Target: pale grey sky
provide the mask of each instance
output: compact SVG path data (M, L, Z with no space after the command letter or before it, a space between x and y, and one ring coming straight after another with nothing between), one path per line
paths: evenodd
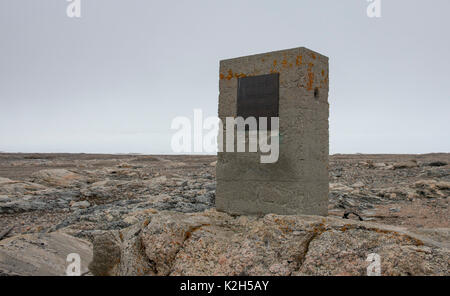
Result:
M171 121L175 116L192 116L194 107L203 109L206 117L217 115L219 60L234 57L302 46L330 56L330 153L411 153L450 152L450 0L382 0L382 18L368 18L366 14L367 0L293 0L289 1L243 0L217 1L213 0L165 1L133 0L81 0L81 20L66 17L66 0L0 0L0 151L27 152L170 153Z

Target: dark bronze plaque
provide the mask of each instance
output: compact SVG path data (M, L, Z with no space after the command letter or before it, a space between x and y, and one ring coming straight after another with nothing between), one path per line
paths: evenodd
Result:
M237 116L245 118L252 117L267 117L268 127L270 130L270 117L279 117L279 73L263 75L239 78L238 81L237 108Z

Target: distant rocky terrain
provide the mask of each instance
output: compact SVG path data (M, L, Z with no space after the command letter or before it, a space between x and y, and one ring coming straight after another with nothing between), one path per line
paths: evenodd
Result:
M79 251L83 264L83 274L126 275L132 274L167 275L247 274L282 275L306 275L365 274L367 253L378 253L382 259L383 272L387 275L419 275L448 274L450 234L448 204L450 192L450 154L404 155L330 155L329 217L267 215L263 217L233 217L214 211L215 195L215 156L100 155L86 154L2 154L0 156L0 274L7 275L64 274L66 253Z

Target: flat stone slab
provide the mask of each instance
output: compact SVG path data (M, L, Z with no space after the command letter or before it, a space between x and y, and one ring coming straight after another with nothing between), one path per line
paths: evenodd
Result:
M42 276L62 276L66 275L66 269L69 263L65 261L70 253L79 253L81 261L81 274L88 272L87 267L92 258L92 245L88 242L60 232L52 232L54 233L32 234L20 235L5 239L0 241L0 275Z

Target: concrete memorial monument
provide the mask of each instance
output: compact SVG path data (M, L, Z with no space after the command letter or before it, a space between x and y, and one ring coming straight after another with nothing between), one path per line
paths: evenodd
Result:
M328 58L304 47L224 60L220 62L220 74L219 117L223 124L219 130L219 137L224 139L223 145L219 144L219 148L216 177L217 178L216 205L217 209L232 214L298 214L327 215L328 195L328 117L329 113L328 94ZM250 152L251 143L250 136L256 129L249 124L244 127L245 152L238 152L239 134L236 129L234 120L240 118L249 123L252 117L256 118L257 129L267 128L268 135L257 133L259 141L263 139L279 149L270 161L262 161L267 152L260 143L255 152ZM271 118L279 118L272 122Z

